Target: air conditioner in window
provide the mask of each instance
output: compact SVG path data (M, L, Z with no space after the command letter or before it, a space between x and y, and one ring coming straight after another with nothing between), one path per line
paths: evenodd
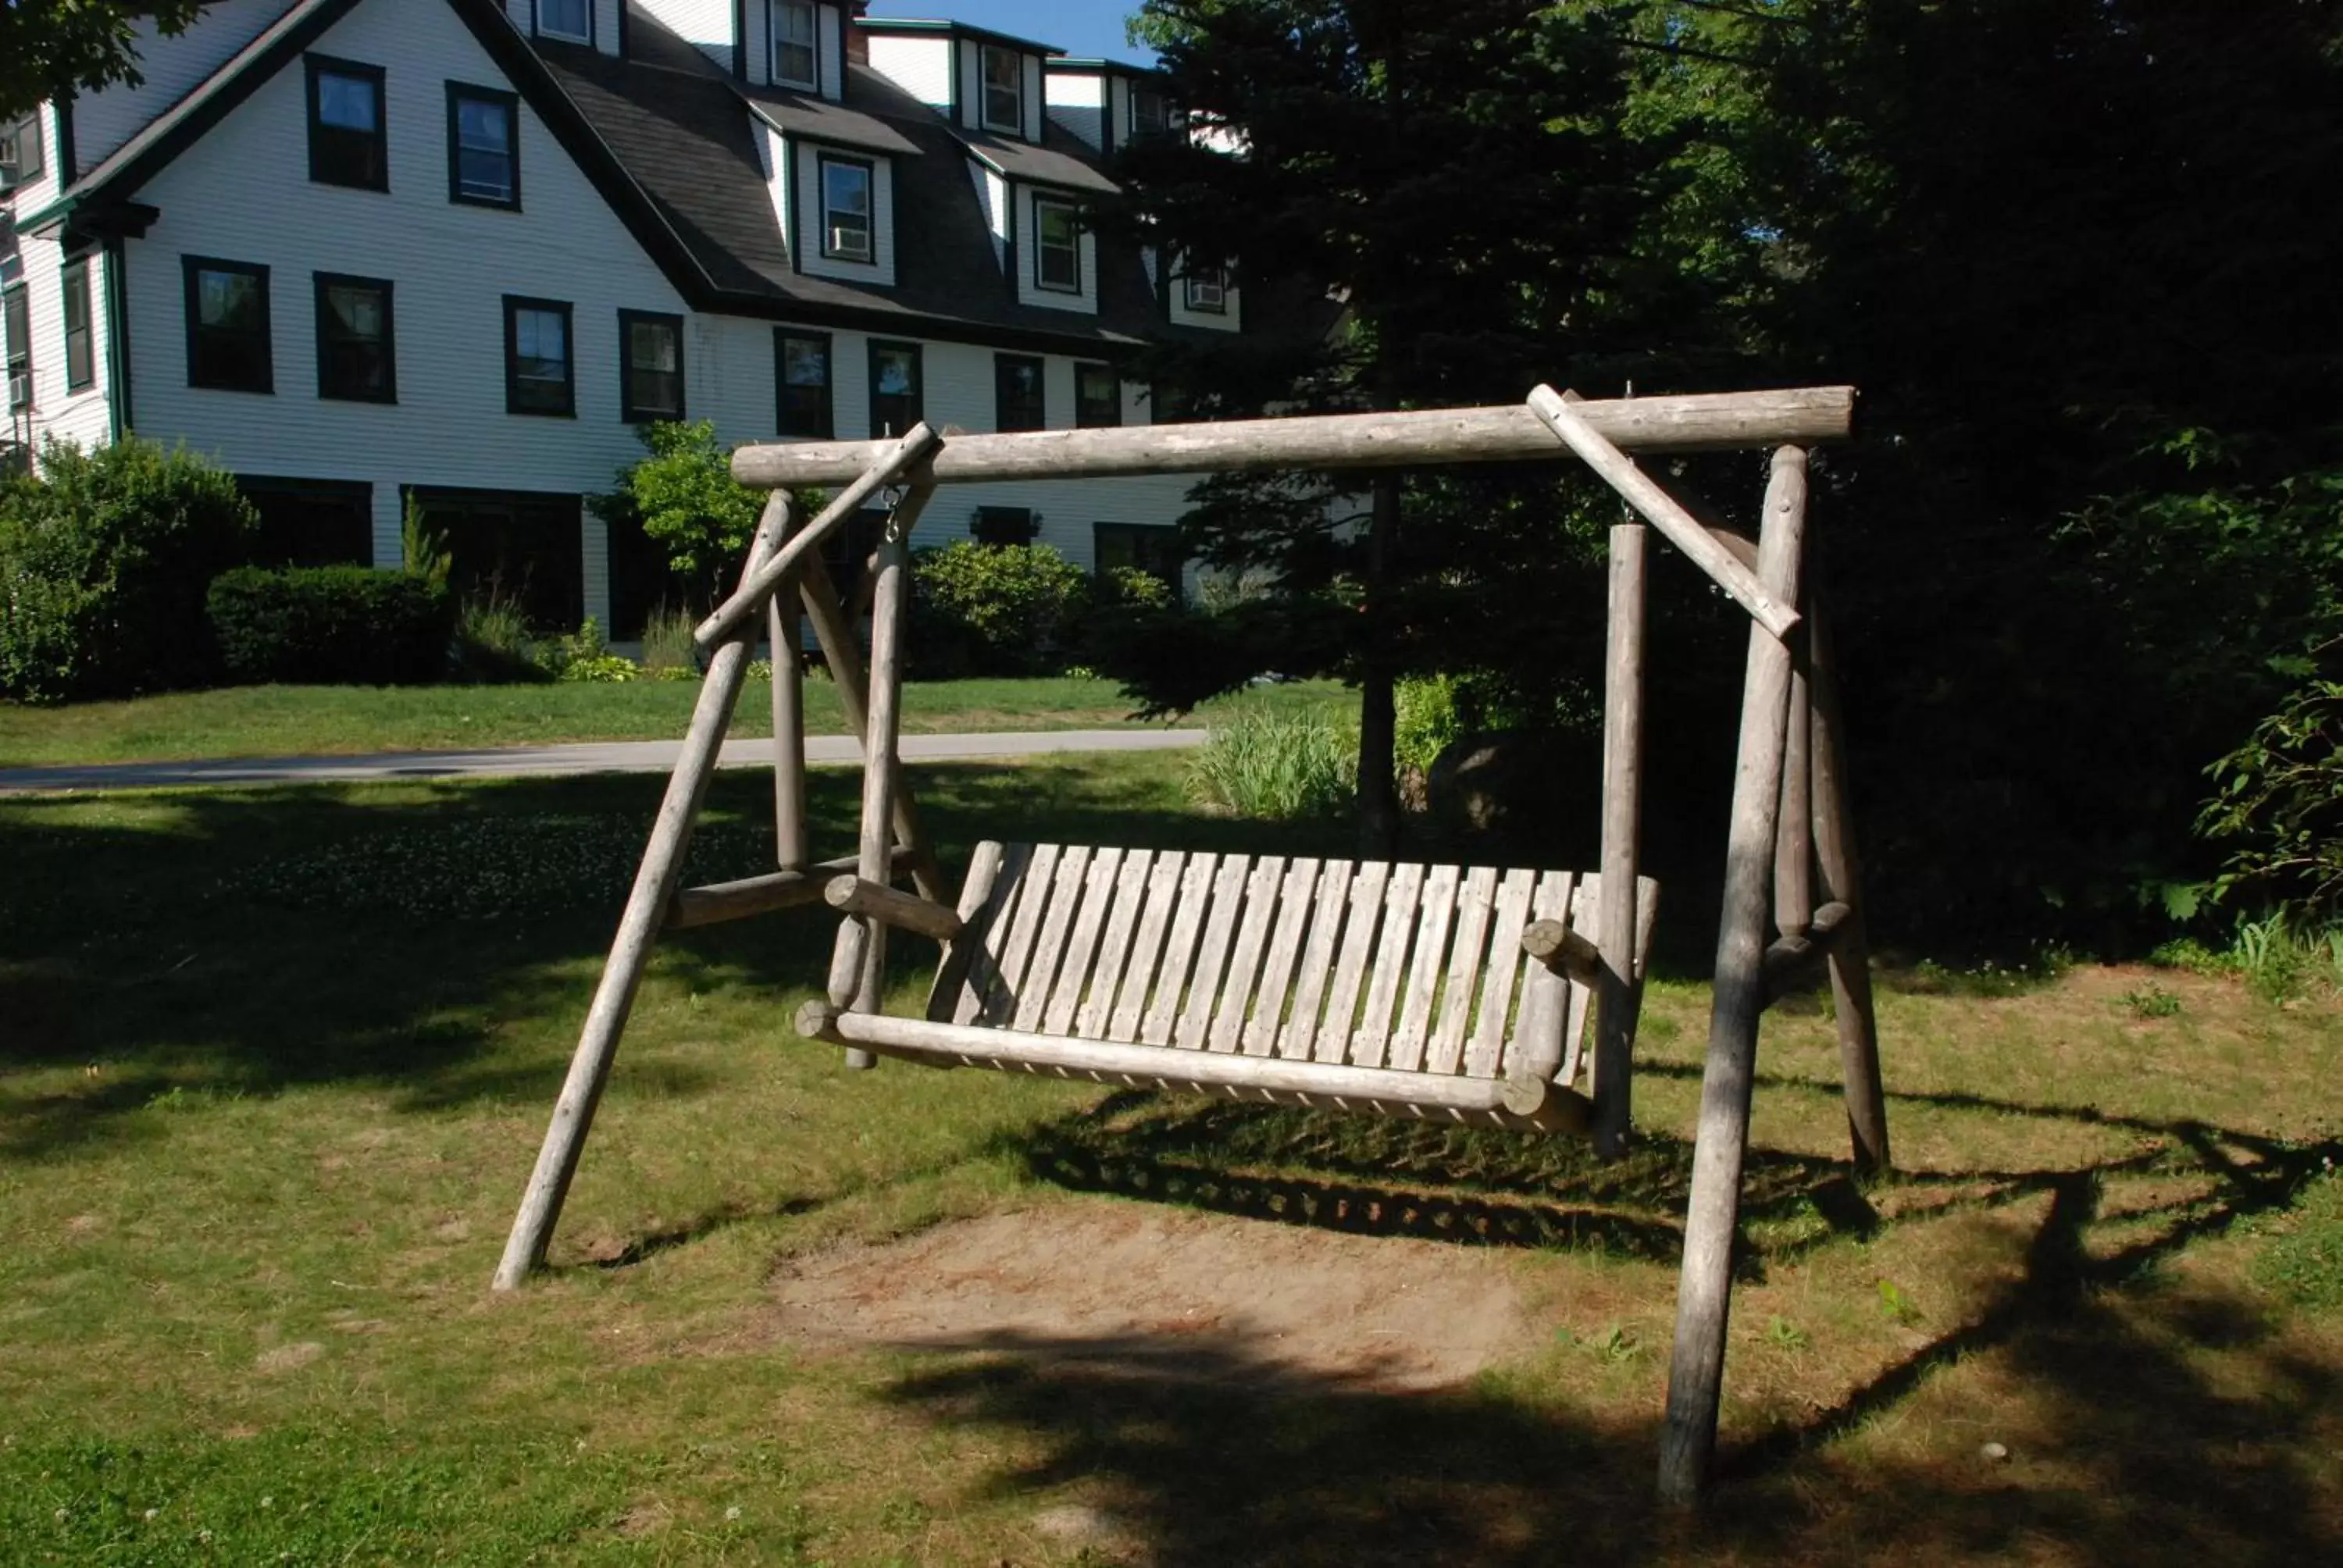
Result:
M1218 280L1192 279L1188 285L1189 302L1192 308L1214 309L1224 307L1224 286Z
M30 371L11 372L7 378L7 408L20 409L29 407L33 400L33 386Z
M829 231L829 250L835 256L868 260L870 254L870 235L866 228L832 225Z

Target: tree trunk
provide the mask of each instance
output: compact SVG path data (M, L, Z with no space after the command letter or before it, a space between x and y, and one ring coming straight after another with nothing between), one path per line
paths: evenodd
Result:
M1363 651L1357 784L1359 852L1363 859L1394 859L1399 848L1400 811L1395 773L1395 709L1385 602L1388 560L1395 547L1400 518L1401 476L1387 472L1375 477L1366 561Z

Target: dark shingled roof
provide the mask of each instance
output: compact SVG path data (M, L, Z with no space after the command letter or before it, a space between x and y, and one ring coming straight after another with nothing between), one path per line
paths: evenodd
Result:
M1073 137L1055 127L1041 147L961 130L867 66L850 63L843 105L781 89L748 87L639 9L630 10L627 58L539 39L537 49L555 82L578 107L725 298L712 307L895 331L1021 344L1051 338L1061 351L1126 349L1147 338L1192 334L1168 325L1135 247L1100 240L1098 315L1024 305L1002 267L969 166L973 156L1016 179L1106 196L1117 190ZM894 286L864 285L800 273L792 266L757 148L757 116L790 135L880 152L891 156L897 236Z

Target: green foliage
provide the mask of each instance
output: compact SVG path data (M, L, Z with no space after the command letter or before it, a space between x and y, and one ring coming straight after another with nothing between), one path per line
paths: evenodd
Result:
M1783 1316L1775 1315L1768 1319L1765 1334L1768 1342L1779 1349L1792 1353L1802 1352L1811 1347L1811 1336L1803 1329Z
M2177 1016L2183 1010L2181 1000L2178 996L2158 986L2151 985L2125 992L2121 1000L2128 1010L2135 1016L2142 1019L2156 1020Z
M1904 1290L1893 1281L1884 1277L1876 1281L1876 1290L1882 1309L1887 1316L1899 1324L1908 1328L1925 1320L1925 1315Z
M218 668L204 606L212 578L245 559L257 519L230 477L192 454L134 439L89 451L53 440L43 450L40 474L0 480L0 697L40 702L115 696L207 684Z
M2265 1246L2255 1264L2255 1275L2260 1283L2298 1306L2328 1312L2343 1312L2343 1177L2329 1161L2325 1171L2308 1185L2299 1206L2278 1225L2277 1233Z
M529 655L538 668L559 682L616 684L638 679L642 670L634 661L608 650L598 620L588 617L574 633L532 644Z
M1247 818L1284 820L1332 815L1347 809L1353 796L1358 759L1357 737L1318 713L1282 713L1256 708L1244 710L1226 725L1214 727L1190 763L1190 795L1201 803Z
M526 611L518 598L492 590L484 596L466 598L459 606L452 662L455 679L478 684L541 681L548 675L532 658Z
M455 617L448 588L418 573L379 571L356 566L274 570L246 567L223 573L211 583L206 608L227 678L233 683L399 685L435 682L446 673Z
M1456 678L1445 674L1403 679L1394 684L1396 723L1393 760L1402 770L1412 769L1427 775L1440 753L1464 733L1464 726L1459 715L1456 696Z
M2343 683L2315 677L2290 694L2276 711L2258 723L2246 742L2214 764L2210 772L2217 791L2197 819L2198 832L2229 852L2216 886L2217 897L2246 899L2298 920L2318 925L2343 917Z
M164 37L180 35L197 15L202 0L11 0L0 7L0 124L10 123L45 99L65 96L76 90L94 93L114 83L139 84L142 80L134 28L146 20Z
M717 440L712 420L687 423L658 421L639 427L637 434L648 455L617 472L614 493L589 498L588 508L608 525L638 520L645 534L666 548L672 567L700 588L713 590L727 566L742 560L764 504L764 496L735 482L729 473L729 452Z
M1071 659L1090 599L1089 578L1058 551L1045 545L996 547L963 540L915 553L910 641L913 671L923 679L1055 674Z
M401 537L402 559L407 569L437 585L446 586L453 566L442 534L431 526L420 500L411 492L407 496L402 514Z

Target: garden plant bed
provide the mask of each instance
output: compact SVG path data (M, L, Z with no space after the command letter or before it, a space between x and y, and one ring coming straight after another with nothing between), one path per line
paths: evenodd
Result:
M626 778L207 791L0 801L0 1561L391 1562L835 1564L1805 1563L2306 1563L2343 1558L2343 1179L2341 1015L2322 985L2281 1006L2229 977L2133 968L1883 971L1882 1030L1901 1179L1865 1190L1848 1181L1833 1028L1818 996L1768 1017L1724 1422L1725 1483L1698 1524L1649 1503L1707 992L1680 972L1671 907L1640 1043L1636 1151L1605 1167L1577 1143L896 1066L850 1075L787 1027L824 972L831 922L805 912L684 933L660 947L545 1275L508 1298L485 1289L661 783ZM983 837L1339 853L1346 830L1200 820L1184 801L1179 757L1135 756L911 770L948 858ZM713 875L767 861L765 779L719 776L701 863ZM1378 1372L1341 1356L1397 1294L1442 1320L1431 1369ZM816 842L851 841L851 777L814 777ZM923 955L903 942L896 1005L921 993Z

